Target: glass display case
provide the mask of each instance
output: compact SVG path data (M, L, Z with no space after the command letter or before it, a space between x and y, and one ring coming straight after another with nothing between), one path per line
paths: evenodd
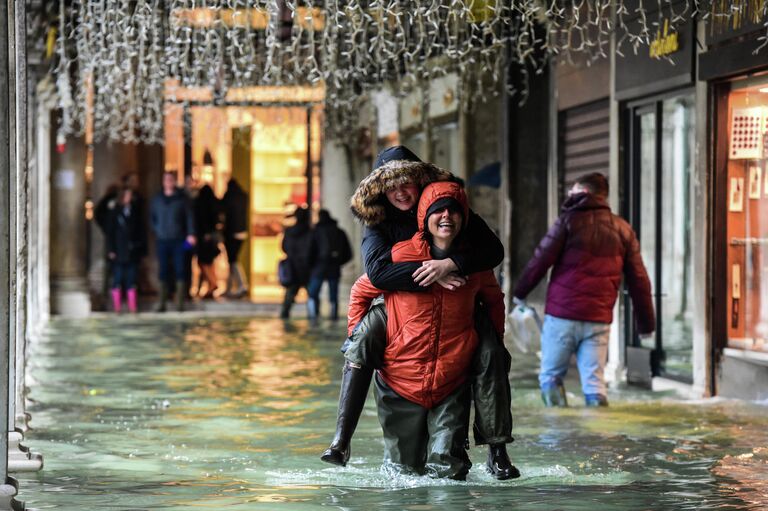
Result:
M761 82L749 81L734 84L728 98L727 221L727 317L728 347L768 353L768 174L766 164L768 153L768 78L763 78Z

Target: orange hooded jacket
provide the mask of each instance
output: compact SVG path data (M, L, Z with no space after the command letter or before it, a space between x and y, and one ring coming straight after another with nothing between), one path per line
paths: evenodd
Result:
M504 315L503 294L492 270L469 275L465 285L452 292L435 283L425 292L386 292L384 296L388 315L387 332L387 344L380 374L386 383L401 396L430 410L465 382L478 339L474 326L475 299L479 298L487 305L493 324L501 337L504 330ZM427 210L438 199L449 197L458 201L463 210L464 224L469 215L466 194L459 184L451 182L436 182L425 187L420 198L417 215L419 230L411 239L396 244L392 250L392 262L431 260L430 245L423 237ZM384 292L371 284L367 276L363 275L356 282L351 290L348 318L348 330L350 334L365 314L372 300Z

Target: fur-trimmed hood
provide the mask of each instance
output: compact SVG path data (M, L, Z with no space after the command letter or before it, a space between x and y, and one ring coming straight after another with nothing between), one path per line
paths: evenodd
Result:
M386 219L386 198L383 194L388 190L407 182L412 182L418 185L420 189L433 182L442 181L451 181L455 179L452 173L429 163L403 160L392 160L377 168L361 181L351 198L350 203L351 210L354 216L367 226L375 226Z

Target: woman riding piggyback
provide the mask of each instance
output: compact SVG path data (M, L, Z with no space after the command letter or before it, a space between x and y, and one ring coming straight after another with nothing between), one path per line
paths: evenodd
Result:
M385 437L385 464L398 470L459 479L464 479L471 465L464 447L468 427L470 399L468 382L474 353L479 343L474 323L474 310L477 297L485 304L498 336L503 335L504 319L503 294L491 270L468 275L466 284L453 291L438 285L421 292L400 291L386 292L384 296L388 313L387 340L382 366L375 379L379 417ZM418 231L411 239L395 244L391 254L393 263L448 258L460 248L469 213L465 191L456 182L438 182L426 186L421 195L417 211ZM355 324L366 312L370 300L382 292L364 275L354 284L350 301L350 324Z

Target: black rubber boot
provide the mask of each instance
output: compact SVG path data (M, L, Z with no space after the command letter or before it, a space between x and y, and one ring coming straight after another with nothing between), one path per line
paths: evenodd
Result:
M347 362L344 367L341 385L336 432L332 443L321 456L321 461L340 466L345 466L350 456L350 443L363 409L372 377L373 369L365 366L354 367Z
M338 302L331 302L330 306L330 310L329 319L332 321L337 321L338 319Z
M185 307L185 283L182 279L176 282L176 304L178 312L184 311Z
M499 480L504 480L518 478L520 477L520 472L511 462L507 453L505 444L489 444L487 467L492 476Z
M161 285L159 301L155 309L155 312L165 312L167 308L167 301L169 292L167 284L163 283Z
M560 384L541 391L542 399L546 407L567 407L568 405L564 385Z

